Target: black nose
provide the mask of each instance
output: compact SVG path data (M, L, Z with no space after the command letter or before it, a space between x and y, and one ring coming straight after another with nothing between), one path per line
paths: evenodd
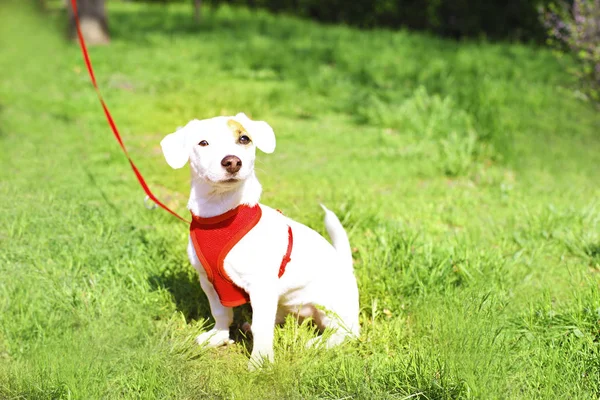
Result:
M240 158L236 156L230 155L228 155L222 159L221 164L226 170L228 172L231 174L235 174L236 173L240 170L242 166L242 162Z

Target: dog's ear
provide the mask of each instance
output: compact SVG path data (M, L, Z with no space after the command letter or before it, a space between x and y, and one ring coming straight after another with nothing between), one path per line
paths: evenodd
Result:
M274 132L270 125L263 121L254 121L250 119L243 113L240 113L235 116L235 120L242 124L250 135L257 148L266 153L273 153L276 146L276 141Z
M187 136L195 125L196 120L189 122L184 128L178 128L176 132L170 134L164 137L160 144L162 148L163 154L167 162L172 168L177 169L182 168L187 162L189 158L189 147L187 143Z

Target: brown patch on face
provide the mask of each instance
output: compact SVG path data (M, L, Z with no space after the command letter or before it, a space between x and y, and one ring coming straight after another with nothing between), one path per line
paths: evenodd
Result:
M231 119L227 121L227 124L229 128L232 132L234 137L235 142L238 143L241 136L245 135L251 138L243 126L243 125L236 121L232 119Z

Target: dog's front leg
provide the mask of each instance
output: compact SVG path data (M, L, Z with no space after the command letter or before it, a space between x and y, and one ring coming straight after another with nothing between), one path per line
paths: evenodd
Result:
M215 321L215 326L209 331L201 334L196 338L196 342L199 344L211 347L217 347L226 344L233 343L229 335L229 328L233 321L233 309L222 305L216 292L213 286L206 277L200 275L200 283L203 290L207 296L210 305L211 313Z
M253 313L251 330L253 335L253 349L248 366L249 370L253 370L261 366L265 360L273 362L274 357L273 350L274 328L278 303L278 297L277 293L274 289L276 286L276 281L274 284L251 288L250 293L250 299Z

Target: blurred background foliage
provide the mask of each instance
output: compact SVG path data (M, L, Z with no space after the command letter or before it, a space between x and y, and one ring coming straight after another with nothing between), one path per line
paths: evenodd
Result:
M224 4L265 9L272 12L289 14L327 23L346 24L363 28L384 28L426 31L439 36L458 39L471 38L490 40L508 40L550 45L554 48L559 59L568 54L576 60L574 66L569 60L563 64L568 71L579 78L581 85L581 94L584 99L600 100L600 0L514 0L509 2L498 0L479 1L475 0L364 0L359 1L331 0L191 0L195 7L198 21L202 2L217 7ZM164 3L182 3L190 0L129 0L139 2Z
M583 90L585 95L596 101L600 100L600 0L581 0L567 1L561 0L541 10L542 20L548 32L548 38L547 43L555 48L560 56L564 53L572 53L576 61L576 68L570 68L570 72L578 77L583 84Z
M428 31L442 36L458 38L467 37L486 37L496 39L534 40L540 42L544 40L545 30L539 19L539 7L549 4L550 0L514 0L510 1L496 0L481 1L477 0L360 0L356 1L332 0L204 0L208 4L217 5L225 3L233 5L242 5L251 8L262 8L275 12L281 12L329 23L342 23L365 28L385 27L394 29L403 28ZM150 0L158 3L185 2L190 0Z

